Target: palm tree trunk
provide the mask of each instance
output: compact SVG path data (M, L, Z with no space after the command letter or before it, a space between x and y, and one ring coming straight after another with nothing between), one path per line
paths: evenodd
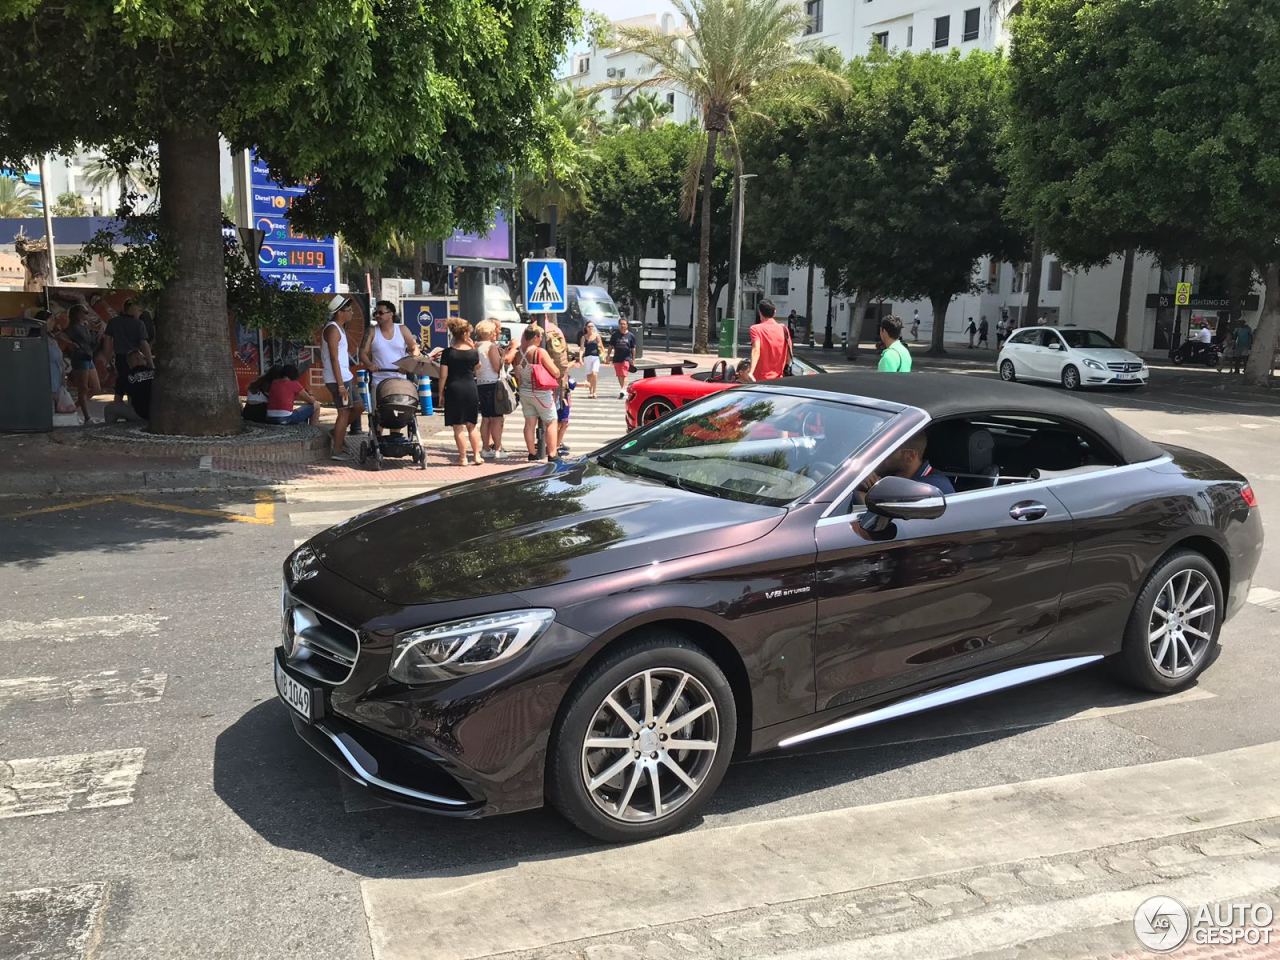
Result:
M218 132L212 126L195 125L163 131L159 137L160 191L165 200L160 210L161 232L176 258L174 277L160 293L156 375L152 400L151 430L157 434L204 436L239 434L242 424L232 360L232 345L228 319L221 225Z
M1271 263L1259 268L1265 284L1263 305L1245 372L1245 383L1257 386L1267 386L1271 375L1277 342L1280 337L1280 263Z
M1027 306L1020 326L1035 325L1039 323L1039 299L1042 275L1043 249L1038 233L1033 236L1027 296Z
M1127 329L1136 251L1133 247L1125 251L1122 271L1121 284L1114 339L1119 346L1123 347L1127 345Z
M415 295L421 296L423 292L423 277L425 254L424 246L420 243L415 243L413 247L412 278L414 282L414 287Z
M930 355L942 355L946 353L944 346L946 314L953 294L949 292L931 293L929 298L932 306L933 314L933 323L930 349L926 352Z
M693 341L693 350L697 353L706 353L710 311L710 265L712 198L718 131L712 128L708 133L707 150L702 173L702 202L699 249L699 279L697 317Z

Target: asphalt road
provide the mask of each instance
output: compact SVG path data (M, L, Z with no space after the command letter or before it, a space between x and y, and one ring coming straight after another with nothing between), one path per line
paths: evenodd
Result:
M279 567L286 553L315 530L388 497L387 491L334 490L258 499L249 494L115 498L101 502L0 500L0 958L271 957L364 958L467 956L456 926L405 954L400 941L431 915L429 899L410 917L391 908L429 879L463 893L478 924L495 908L487 883L517 881L526 867L572 876L601 854L580 835L547 811L463 824L378 806L297 740L275 695L270 665L278 631ZM1086 785L1112 772L1280 741L1280 712L1274 708L1275 646L1280 636L1280 550L1272 535L1249 606L1224 629L1222 655L1193 690L1168 700L1148 700L1116 687L1100 669L979 702L816 743L806 750L737 764L692 834L651 845L655 855L771 824L782 836L812 815L850 816L871 804L902 805L904 818L928 799L968 790L1043 782ZM1251 476L1266 518L1280 501L1280 406L1231 390L1209 372L1161 373L1145 393L1092 397L1154 440L1204 449ZM669 877L671 900L698 877L700 862L686 862L687 877ZM550 914L544 939L496 944L504 950L558 942ZM821 856L821 838L809 837L794 856ZM588 956L666 956L645 950ZM973 831L999 833L999 823L974 823ZM956 375L990 375L959 364ZM545 956L580 956L565 946ZM646 846L631 861L643 871ZM662 922L661 910L639 924Z

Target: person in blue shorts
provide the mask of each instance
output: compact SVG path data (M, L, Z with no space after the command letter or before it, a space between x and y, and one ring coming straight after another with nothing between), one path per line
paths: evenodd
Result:
M558 452L561 457L569 454L569 446L563 442L567 432L571 411L571 395L577 384L575 380L570 377L566 381L557 410L557 416L559 424L559 434L560 442Z

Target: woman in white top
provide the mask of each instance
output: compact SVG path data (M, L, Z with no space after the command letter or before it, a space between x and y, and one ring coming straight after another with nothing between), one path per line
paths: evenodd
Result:
M481 415L480 433L484 460L491 461L506 453L502 446L502 436L505 420L497 411L496 402L498 383L507 359L498 342L499 322L488 318L475 326L476 347L480 358L476 373L479 403L479 411Z
M332 459L345 462L354 459L345 450L346 434L353 412L358 416L361 407L352 376L346 327L353 315L354 309L351 299L342 295L334 295L328 303L329 319L322 331L321 353L325 385L337 409L337 414L332 437Z

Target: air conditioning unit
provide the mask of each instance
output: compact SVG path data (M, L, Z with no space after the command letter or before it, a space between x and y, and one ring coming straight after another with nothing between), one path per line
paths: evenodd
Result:
M615 78L618 72L616 68L608 68L606 72L608 78Z

